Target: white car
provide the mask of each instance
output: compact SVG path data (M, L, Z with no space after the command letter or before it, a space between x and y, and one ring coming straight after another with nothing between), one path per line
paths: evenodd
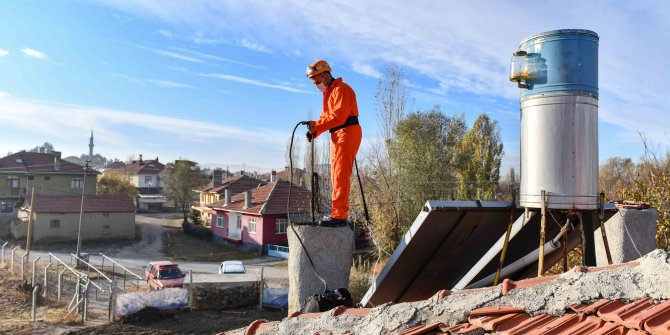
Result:
M244 273L245 273L245 268L242 262L240 261L236 261L232 260L234 261L223 261L220 266L219 269L218 273L221 274Z

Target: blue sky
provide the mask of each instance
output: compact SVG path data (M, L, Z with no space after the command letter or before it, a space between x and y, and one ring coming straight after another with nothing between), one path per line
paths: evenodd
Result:
M670 141L668 134L670 95L670 4L665 1L547 1L532 7L516 1L396 1L383 3L364 1L157 1L106 0L100 1L5 1L0 8L0 155L31 148L48 140L66 156L85 154L91 129L95 132L97 154L124 159L141 154L146 158L160 157L163 162L185 157L204 164L267 171L285 166L285 149L294 123L320 113L321 95L304 76L305 66L319 58L330 61L335 76L340 76L356 90L364 133L363 154L378 136L374 102L378 75L391 65L404 67L414 100L410 110L425 110L439 104L446 114L464 113L470 124L483 111L499 122L505 147L503 170L519 165L519 90L507 79L510 57L523 38L545 31L566 28L591 29L600 35L599 81L600 89L599 131L600 161L615 155L637 159L644 151L639 131L664 151Z

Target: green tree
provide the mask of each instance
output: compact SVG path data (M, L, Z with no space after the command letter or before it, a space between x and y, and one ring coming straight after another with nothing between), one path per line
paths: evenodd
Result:
M398 160L394 164L399 166L398 181L402 191L400 200L401 216L401 227L403 232L407 230L426 201L432 199L454 199L456 192L456 179L453 173L453 164L456 144L460 142L465 132L465 122L463 116L448 117L442 113L438 106L427 112L417 112L411 113L398 123L396 131L397 137L397 152L391 155L392 161Z
M188 215L194 198L194 194L193 190L206 184L207 182L207 176L201 172L201 170L197 163L186 160L176 160L175 162L166 164L165 168L161 175L161 179L164 188L163 190L167 199L175 204L176 208L183 213L183 221L188 223Z
M600 166L599 173L599 178L601 190L605 193L606 198L614 200L616 197L616 192L626 188L632 183L635 177L636 167L634 163L630 158L610 157Z
M134 199L137 196L138 192L137 188L132 184L130 182L128 177L122 174L116 173L106 173L99 179L97 185L96 190L98 195L110 195L125 194L129 196Z
M497 192L500 175L500 171L501 159L504 152L500 136L500 130L496 121L492 121L487 114L481 114L477 119L470 130L465 135L456 150L457 163L457 173L460 185L459 188L459 198L463 200L488 200L495 199Z

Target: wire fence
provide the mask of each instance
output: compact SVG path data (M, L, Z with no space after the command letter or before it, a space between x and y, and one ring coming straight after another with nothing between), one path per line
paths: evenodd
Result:
M38 255L26 252L21 246L5 241L0 241L0 264L10 276L21 279L26 287L29 286L41 299L33 299L33 321L40 316L34 313L39 302L50 306L65 307L68 312L65 318L73 315L82 322L89 320L113 320L114 316L113 311L114 299L117 294L147 286L143 278L107 256L100 254L102 261L101 265L93 264L88 261L88 257L78 257L73 254L64 257L51 253Z

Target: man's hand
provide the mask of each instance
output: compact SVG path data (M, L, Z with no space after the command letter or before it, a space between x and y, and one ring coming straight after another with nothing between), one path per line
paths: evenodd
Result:
M306 133L306 137L309 143L310 142L311 142L313 138L313 136L309 131Z
M306 134L307 139L310 143L316 134L315 127L315 122L313 121L309 121L307 125L308 131Z

